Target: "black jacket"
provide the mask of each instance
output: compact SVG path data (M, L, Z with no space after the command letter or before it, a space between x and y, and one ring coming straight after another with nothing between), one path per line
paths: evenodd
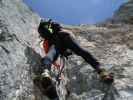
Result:
M63 54L65 50L66 51L68 49L69 49L75 53L76 54L82 57L87 62L96 69L99 68L100 64L90 53L82 48L75 42L74 38L70 35L71 33L71 32L67 30L63 30L63 29L57 32L55 32L52 34L48 33L41 36L44 36L42 37L48 39L49 43L49 47L51 47L53 44L56 49L57 51L58 49L59 54ZM39 26L39 32L44 33L46 33L45 29L41 29Z

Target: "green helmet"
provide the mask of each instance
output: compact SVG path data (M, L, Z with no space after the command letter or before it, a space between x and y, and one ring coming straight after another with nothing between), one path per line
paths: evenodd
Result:
M52 32L53 34L53 31L51 27L52 21L52 19L48 19L48 20L41 19L40 24L41 25L45 28L49 30L51 34Z
M51 23L52 20L51 19L47 20L41 19L38 29L38 31L41 37L45 38L51 36L49 35L53 34L53 30L51 26L52 21Z

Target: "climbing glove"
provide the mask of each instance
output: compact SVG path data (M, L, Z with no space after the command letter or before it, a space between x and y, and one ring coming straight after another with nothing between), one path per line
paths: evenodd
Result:
M113 80L113 75L106 70L107 69L101 68L98 70L98 73L100 77L103 82L109 84L113 83L114 79Z

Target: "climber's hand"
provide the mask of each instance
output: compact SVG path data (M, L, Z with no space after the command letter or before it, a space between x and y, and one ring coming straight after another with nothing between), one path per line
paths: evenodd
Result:
M101 79L104 83L110 84L114 82L114 79L113 74L109 73L106 69L102 68L98 71L98 72Z

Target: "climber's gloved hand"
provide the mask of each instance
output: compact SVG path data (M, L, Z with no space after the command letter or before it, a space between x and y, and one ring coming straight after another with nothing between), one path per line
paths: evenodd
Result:
M101 68L97 71L101 79L104 83L110 84L114 82L114 80L113 75L106 70L107 69Z

